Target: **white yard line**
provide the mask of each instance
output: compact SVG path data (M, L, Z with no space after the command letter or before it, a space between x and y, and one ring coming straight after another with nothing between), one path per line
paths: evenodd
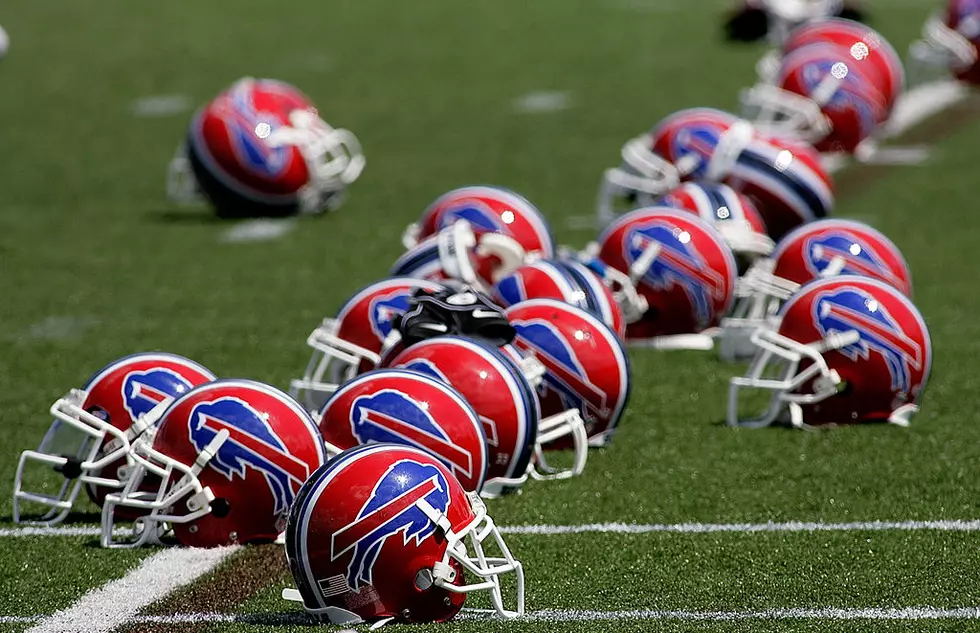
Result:
M268 241L281 238L295 228L296 222L292 217L287 219L261 219L242 221L223 232L220 238L222 242L233 243Z
M515 111L523 113L543 113L554 112L569 109L571 100L569 93L561 91L540 91L528 93L514 100L512 106Z
M213 569L240 547L234 546L214 549L173 548L162 550L143 560L140 565L123 577L109 582L101 587L91 590L70 606L40 620L28 633L70 633L75 632L96 633L109 631L133 618L140 609L161 599L176 589L192 582Z
M940 608L926 606L893 608L787 608L741 611L639 610L608 611L549 609L525 613L524 620L567 622L640 620L729 621L758 620L885 620L908 621L931 620L980 620L980 607ZM285 613L260 614L180 613L169 615L140 615L132 617L128 622L140 624L241 623L267 624L298 623L308 620L302 611ZM490 614L475 610L464 610L458 618L464 620L487 619ZM21 623L35 621L37 617L0 616L0 623ZM57 629L68 631L77 629ZM103 629L85 629L94 631Z
M894 531L940 531L973 532L980 531L980 520L932 520L928 521L875 521L836 523L799 521L755 523L706 523L644 524L617 522L570 525L555 525L547 524L499 526L501 533L546 536L589 533L619 533L626 534L671 533L706 534L729 532L734 533L786 532L794 533L807 532ZM45 527L24 527L0 528L0 538L97 536L101 531L95 526Z
M189 111L193 106L193 101L189 95L181 94L147 96L136 100L132 103L132 112L134 116L141 118L156 118L172 116Z

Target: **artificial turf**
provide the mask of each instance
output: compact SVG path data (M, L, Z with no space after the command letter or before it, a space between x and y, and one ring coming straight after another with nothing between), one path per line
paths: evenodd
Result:
M0 454L0 482L11 482L19 450L36 445L49 421L47 406L109 360L138 350L163 349L192 357L222 376L249 376L282 386L305 366L307 332L359 287L382 276L400 252L399 233L436 195L456 186L482 181L522 192L546 213L559 241L581 247L595 232L569 228L569 218L591 214L601 169L617 163L620 144L675 109L699 105L734 108L738 89L750 83L761 47L728 45L719 38L722 2L661 0L502 0L494 3L354 2L226 0L143 3L109 0L56 3L10 0L0 10L13 47L0 66L0 297L0 424L6 433ZM498 524L642 523L970 519L978 517L976 449L980 439L980 329L975 257L980 238L975 189L980 124L972 123L937 145L927 165L890 169L872 182L853 181L841 192L838 214L870 222L898 243L913 270L914 296L932 331L935 363L920 416L908 430L889 427L848 428L816 433L733 430L721 425L729 375L740 370L703 353L635 352L633 399L612 447L592 453L585 476L565 482L529 483L524 494L489 504ZM733 610L789 607L970 606L979 604L975 535L923 531L796 534L507 536L528 567L528 608ZM184 95L198 104L245 73L294 82L312 97L328 122L355 131L369 161L345 208L330 217L299 220L281 240L227 243L228 223L169 205L162 193L165 168L191 113L155 118L134 117L134 101L151 95ZM132 567L143 553L101 552L88 538L0 539L0 616L47 614ZM505 625L511 631L641 630L726 631L869 630L866 622L798 621L523 623ZM875 24L901 51L915 34L932 4L869 2ZM568 107L555 112L523 112L514 105L524 94L563 93ZM873 622L874 630L968 630L972 622ZM282 612L276 583L244 606L248 612ZM220 630L283 630L288 627L220 624ZM488 630L486 623L462 622L439 630ZM10 497L2 496L0 526L9 527Z

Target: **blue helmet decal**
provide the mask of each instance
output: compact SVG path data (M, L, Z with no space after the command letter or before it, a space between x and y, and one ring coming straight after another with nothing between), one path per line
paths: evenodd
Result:
M458 446L440 424L421 404L405 394L392 389L385 389L374 394L361 396L355 399L352 405L350 415L351 432L361 444L390 442L417 447L433 455L459 476L469 478L476 477L473 454L465 447Z
M712 319L716 300L725 298L727 291L727 283L724 276L711 268L693 244L689 233L668 222L656 220L637 225L627 233L624 257L630 265L637 261L653 243L657 243L660 250L643 276L643 281L658 290L667 290L676 285L681 287L689 299L699 324L705 327Z
M176 398L193 387L183 376L172 370L161 366L143 371L134 371L127 374L123 380L122 385L123 404L126 410L134 421L168 398Z
M236 154L243 165L253 172L271 178L281 175L287 166L287 152L289 147L274 147L265 141L266 136L281 125L272 114L255 111L250 84L240 84L234 88L228 96L223 115L229 126L229 135Z
M246 402L234 397L222 397L213 401L197 403L190 412L188 425L192 444L200 452L223 430L228 430L229 438L222 443L208 465L231 480L235 475L245 480L247 467L256 470L264 476L274 500L273 513L277 514L287 511L296 492L309 475L309 467L305 462L292 455L268 422L268 415L256 410Z
M382 548L388 538L401 532L405 545L413 538L417 546L435 533L437 527L416 504L423 499L438 513L445 514L449 507L449 485L442 473L436 466L405 459L391 465L378 482L354 521L336 531L331 537L331 560L335 560L349 551L353 551L346 577L348 586L356 592L362 585L373 585L373 569Z
M836 259L843 263L840 273L882 278L897 288L904 288L905 282L899 278L884 260L871 247L860 240L851 232L833 230L810 237L805 244L806 267L815 275L821 276Z
M877 353L883 358L892 380L892 389L907 394L911 386L911 369L920 370L923 366L925 352L920 344L908 337L902 329L872 295L856 288L843 288L837 291L818 295L813 304L814 318L817 329L824 336L832 332L840 334L850 331L856 331L860 337L859 341L838 350L850 359L869 358L870 353Z
M500 219L498 215L484 203L476 199L468 198L462 201L450 204L440 217L438 228L442 229L452 225L458 220L464 220L469 223L475 232L498 232L506 234L511 233Z
M378 296L372 299L369 306L370 324L372 330L379 340L384 342L392 330L395 317L405 313L408 309L413 289L399 289L389 294Z

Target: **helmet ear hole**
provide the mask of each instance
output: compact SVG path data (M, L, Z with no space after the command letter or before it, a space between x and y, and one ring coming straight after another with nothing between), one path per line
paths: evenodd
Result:
M223 498L218 498L210 502L211 510L212 515L218 518L226 518L230 513L231 508L229 502Z

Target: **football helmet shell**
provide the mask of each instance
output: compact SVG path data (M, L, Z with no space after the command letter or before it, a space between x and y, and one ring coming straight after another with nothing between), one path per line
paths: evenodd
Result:
M750 198L762 216L770 236L776 240L798 224L828 215L833 206L833 186L831 178L821 164L818 152L805 143L772 133L762 134L750 123L725 112L704 108L682 110L668 117L650 133L628 142L623 151L623 167L607 170L600 188L597 214L601 226L609 225L621 210L627 211L654 205L657 199L685 181L695 180L725 183Z
M291 380L290 393L310 411L319 411L326 399L344 382L377 366L386 340L392 332L394 319L408 309L410 299L416 290L438 291L443 287L439 284L415 278L395 277L375 282L360 290L344 303L335 317L326 319L307 337L307 345L314 350L302 378Z
M505 352L471 339L453 336L432 338L413 345L393 359L392 366L428 374L451 385L473 406L483 424L490 456L487 478L483 491L485 496L495 496L518 489L531 473L538 473L539 477L564 478L580 474L586 464L588 445L584 423L576 408L542 420L540 407L536 393L519 368ZM575 453L574 467L558 473L536 471L530 459L532 452L540 454L542 444L560 439L571 440Z
M510 306L505 313L518 332L514 344L519 350L533 354L547 369L538 391L543 416L557 415L569 409L577 409L585 422L590 445L599 446L607 444L615 431L629 398L631 378L629 361L621 341L611 329L590 313L554 299L533 299ZM566 442L556 442L554 448L567 447Z
M181 546L210 547L241 543L274 541L283 530L288 509L303 482L324 462L325 454L322 438L312 419L296 401L277 389L255 381L223 379L204 384L184 394L167 408L154 432L145 433L133 443L134 471L123 490L106 496L102 514L102 546L107 547L132 547L158 542L169 526ZM114 516L116 506L149 512L135 523L130 538L117 541ZM159 489L149 492L141 490L138 485L148 474L159 478Z
M176 202L193 202L201 192L209 199L219 216L230 217L264 215L276 216L298 213L317 213L337 207L343 199L347 187L359 177L365 163L358 141L349 131L333 128L321 119L311 101L293 86L279 80L245 78L238 81L199 110L192 120L185 145L181 145L170 167L167 190Z
M812 426L832 423L845 424L886 421L905 426L916 412L930 372L932 351L928 329L920 313L908 298L896 289L876 279L854 276L840 276L816 281L805 286L785 303L779 315L780 323L777 332L760 327L751 337L758 350L746 376L731 379L728 412L728 424L751 426L767 425L787 414L793 426ZM745 388L769 390L772 394L768 410L759 418L741 418L738 397Z
M360 444L379 443L398 443L426 450L447 466L466 491L481 492L488 469L487 439L479 415L462 395L450 385L433 377L415 372L388 368L370 371L344 384L324 405L316 419L329 453L336 454Z
M625 337L625 324L621 310L609 289L596 274L575 260L563 258L555 260L540 260L525 264L510 274L500 279L493 287L491 295L496 303L505 307L533 298L548 298L557 299L593 313L605 322L621 337Z
M980 4L975 0L949 0L945 12L931 16L923 28L924 39L914 43L911 49L913 59L931 65L943 65L960 80L973 85L980 85L980 15Z
M656 199L686 180L716 179L717 175L724 170L723 158L711 163L720 144L735 153L753 132L744 125L736 126L738 119L735 115L713 108L692 108L679 111L663 119L649 132L628 141L621 150L622 162L620 167L606 169L598 194L597 213L600 226L608 225L619 213L651 205Z
M738 262L741 270L760 257L768 256L772 251L774 244L767 234L765 224L754 204L744 195L723 184L704 182L690 182L683 184L667 193L664 197L656 202L656 206L666 206L691 212L715 227L730 247Z
M731 361L755 353L755 346L747 341L757 327L776 328L775 316L780 306L805 284L813 280L840 275L858 275L877 279L890 285L911 298L911 273L900 251L885 235L866 224L849 220L827 219L800 226L781 241L771 258L757 262L737 283L735 308L722 322L721 355Z
M791 230L802 224L827 217L834 207L834 186L832 178L821 162L820 154L809 144L774 135L760 135L748 142L730 168L725 182L733 188L749 197L755 204L763 219L770 237L777 241Z
M283 598L301 602L313 617L337 625L394 620L404 623L442 622L451 618L460 610L469 591L488 591L495 614L509 618L524 612L524 577L522 565L512 556L478 494L466 492L443 463L425 451L393 444L373 444L348 450L318 469L301 489L291 511L285 535L286 554L297 588L284 590ZM504 605L500 577L512 573L516 580L515 608L509 611ZM484 546L492 542L501 555L489 557Z
M593 249L598 259L629 277L639 294L645 298L648 308L640 320L627 325L627 340L635 340L700 332L717 324L729 308L733 299L737 268L731 250L713 227L689 213L666 207L648 207L622 216L602 233Z
M216 379L211 372L195 362L178 355L158 352L132 354L114 361L95 373L81 389L74 389L53 404L49 410L55 418L37 449L22 451L15 478L13 500L13 520L21 523L21 503L43 505L48 511L38 522L49 525L60 523L71 510L82 486L94 503L101 506L107 493L121 489L132 461L129 455L131 443L144 431L152 426L169 403L194 387ZM25 490L25 472L36 465L60 473L64 479L56 496Z
M783 56L774 84L760 83L742 93L746 113L765 131L799 138L813 144L819 151L853 153L859 144L872 135L889 115L889 96L883 93L891 79L881 76L882 69L870 63L863 48L845 48L831 42L808 44Z
M551 258L556 250L549 226L539 210L519 194L499 187L483 186L469 186L453 190L441 196L425 210L419 223L409 225L403 236L403 245L411 251L428 238L443 234L442 243L434 242L439 248L441 262L447 276L488 289L499 277L508 273L529 257ZM468 230L456 228L462 222Z

